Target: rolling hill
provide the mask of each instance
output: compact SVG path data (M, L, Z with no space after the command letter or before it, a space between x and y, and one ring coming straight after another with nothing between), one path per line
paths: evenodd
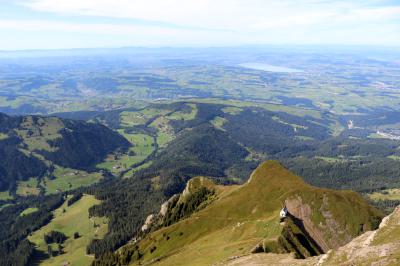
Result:
M106 263L110 255L131 240L138 232L149 214L157 212L159 205L173 195L184 190L187 182L197 176L204 176L210 180L208 189L202 187L188 199L174 202L178 205L163 219L150 228L151 232L168 228L201 213L240 186L219 186L245 183L253 169L264 159L279 160L286 168L303 177L306 182L315 186L337 189L351 189L364 193L393 191L398 185L398 142L390 140L348 137L354 131L342 129L334 115L276 105L218 101L210 102L198 100L169 103L155 103L143 108L131 108L100 112L75 113L59 115L66 118L31 116L19 117L3 116L0 140L8 155L13 151L22 157L8 157L6 161L15 168L8 168L7 173L16 173L11 180L5 182L6 191L0 192L0 197L3 210L0 214L6 225L11 224L16 219L11 210L27 211L26 215L18 217L22 224L18 229L22 237L26 238L33 215L40 215L47 219L47 211L28 213L41 205L35 201L44 201L54 194L76 193L72 190L95 196L101 203L88 210L91 216L105 217L109 220L108 231L103 237L89 242L86 249L88 255L100 258L96 263ZM281 243L285 239L297 239L297 246L309 245L296 253L299 258L322 253L331 247L344 243L368 228L359 225L349 229L351 233L322 241L315 236L311 237L293 221L289 220L284 228L277 226L277 214L282 207L282 201L276 200L270 203L269 198L256 197L267 202L257 209L261 209L272 203L268 213L256 217L267 222L272 231L265 235L263 222L255 223L251 241L245 235L252 230L243 226L243 244L243 250L228 249L217 259L224 260L226 254L246 253L252 250L282 252L289 248ZM312 210L316 207L309 204L312 199L312 192L302 195L301 201L295 198L287 203L293 214L300 216L295 210L305 202ZM164 251L163 246L158 244L151 254L133 253L124 257L129 261L140 254L144 255L144 259L158 256ZM273 194L281 189L275 185L279 183L276 179L271 190L250 192L250 194ZM389 211L396 201L374 201ZM291 182L304 191L307 186L293 178ZM242 229L243 218L233 217ZM303 235L304 244L294 234ZM344 200L343 209L352 204ZM339 217L339 210L329 211ZM86 120L86 122L70 120L69 118ZM102 178L111 174L117 178ZM332 202L337 199L333 196L327 202ZM196 183L197 177L188 183ZM14 254L22 254L17 248ZM252 204L257 200L250 197ZM320 219L324 215L311 218ZM6 254L12 251L5 249Z
M49 181L54 179L55 172L59 172L63 169L76 169L75 174L82 170L90 171L94 169L97 163L103 161L108 154L116 150L127 150L131 145L124 137L104 126L100 124L77 121L52 117L30 116L10 116L0 113L0 155L2 159L0 162L0 191L10 190L15 192L18 182L23 182L31 178L30 182L35 183L34 179L47 177Z
M121 263L167 265L207 265L225 262L233 258L252 253L293 253L299 259L326 253L329 249L340 247L366 231L376 229L383 215L373 208L357 193L349 191L339 191L317 188L309 185L275 161L267 161L260 165L252 174L246 184L231 186L220 186L203 177L198 177L191 180L182 194L174 196L162 206L160 213L148 217L137 240L116 252ZM280 218L280 212L285 205L289 213L282 221Z

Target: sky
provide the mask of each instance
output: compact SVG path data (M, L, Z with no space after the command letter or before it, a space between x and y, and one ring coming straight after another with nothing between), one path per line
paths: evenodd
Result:
M222 46L260 45L358 45L381 46L400 46L400 0L218 0L0 0L0 50L49 49L129 47L199 47Z

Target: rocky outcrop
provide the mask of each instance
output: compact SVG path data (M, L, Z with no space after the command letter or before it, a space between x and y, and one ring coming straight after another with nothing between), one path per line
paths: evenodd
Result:
M323 194L323 201L319 211L325 223L316 224L312 219L313 212L309 204L304 203L301 197L299 196L285 200L285 205L288 211L298 222L298 226L303 227L305 232L314 240L324 253L333 248L336 248L349 242L352 238L350 234L346 233L346 230L339 225L329 210L329 204L327 196Z
M215 185L212 181L204 177L195 177L186 184L184 191L180 194L176 194L162 204L159 213L155 214L150 214L141 228L142 232L147 232L152 231L164 226L168 226L176 222L189 216L194 212L198 211L206 206L206 204L213 200L215 193L214 189Z
M180 197L177 193L176 195L174 195L169 199L161 205L161 209L160 210L159 215L163 217L167 214L168 211L174 203L178 201Z
M304 232L312 238L323 252L327 252L331 248L325 239L324 234L318 227L318 226L313 223L311 219L312 211L311 207L307 204L302 202L302 197L297 197L295 198L285 200L285 205L287 209L289 214L294 218L296 223L298 227L302 228Z
M339 248L331 250L325 255L320 256L316 265L378 265L382 266L389 265L399 265L400 261L400 206L393 211L393 213L383 219L378 229L374 231L369 231L354 239L347 244Z
M268 239L264 240L255 246L250 253L260 253L260 252L281 254L286 253L293 253L296 258L305 258L320 255L346 244L352 240L352 232L348 227L348 223L340 224L337 219L332 213L334 203L330 203L327 194L321 194L321 201L316 205L316 201L310 202L305 201L299 194L287 198L284 202L284 206L285 214L281 219L282 230L280 236L276 239ZM365 230L365 224L360 224L359 230ZM346 220L351 220L351 217L347 217Z
M235 266L238 265L269 265L273 266L284 265L326 266L347 265L376 265L382 266L399 265L400 257L400 205L390 215L385 217L381 222L378 229L373 231L368 231L352 240L348 243L338 248L329 250L326 254L301 260L295 259L292 255L286 254L260 253L236 258L228 261L223 265Z
M142 231L144 232L148 230L151 226L154 220L154 215L153 214L149 215L146 219L145 222L141 228Z

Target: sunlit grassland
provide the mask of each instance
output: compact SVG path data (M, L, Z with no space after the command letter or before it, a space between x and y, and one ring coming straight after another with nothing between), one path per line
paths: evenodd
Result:
M400 156L392 155L387 157L390 159L395 160L400 162Z
M315 140L314 138L306 136L295 136L294 138L297 140L304 141L308 141Z
M55 151L55 149L49 145L48 141L54 140L62 137L58 132L65 126L59 118L52 117L44 118L38 118L37 122L33 122L33 117L27 115L24 119L21 125L21 129L16 130L16 132L24 141L30 151L38 150Z
M25 181L18 181L17 184L17 189L16 194L21 196L38 195L40 192L39 188L37 187L38 183L38 179L33 177Z
M133 265L145 264L159 259L157 265L209 265L228 260L233 256L241 256L249 253L257 243L277 243L283 228L279 218L279 212L286 200L292 198L299 198L313 210L329 209L329 214L342 228L346 228L346 233L354 237L359 231L360 222L369 221L367 226L371 226L369 217L373 211L375 215L380 215L379 211L374 210L356 193L349 191L337 191L313 187L307 184L299 177L282 168L278 163L269 161L255 170L248 182L240 186L213 186L218 196L209 205L185 219L151 233L137 244L143 257L140 262L136 261ZM326 228L327 220L321 211L313 211L310 220L321 228ZM323 231L325 240L331 237L329 232ZM340 235L345 239L348 235ZM157 178L153 182L157 184Z
M218 116L217 116L212 120L210 121L216 128L224 131L223 126L227 121L226 119Z
M322 160L329 163L340 163L348 161L349 160L345 158L335 157L329 157L321 156L317 156L314 158Z
M130 170L123 175L123 178L128 178L132 177L134 173L142 169L144 169L151 166L153 162L151 161L144 163L137 167Z
M137 112L131 112L125 111L120 113L121 125L124 126L133 126L137 125L144 124L147 120L143 115Z
M0 140L3 140L8 138L8 135L4 133L0 133Z
M190 112L178 111L174 112L168 116L167 117L168 119L175 120L192 120L196 117L198 110L197 111L197 106L194 104L186 104L186 105L191 107L191 111Z
M21 97L16 97L15 99L11 100L6 97L0 97L0 106L4 106L9 107L16 108L21 105L25 103L30 102L33 100L29 97L19 96Z
M55 179L44 178L41 182L41 184L45 189L46 194L51 194L71 190L80 187L84 186L88 186L97 182L101 180L103 177L101 173L97 172L90 173L83 171L59 167L55 167L54 173Z
M9 191L1 191L0 194L0 200L6 200L14 198L10 195Z
M133 151L135 155L133 156L129 156L130 160L134 160L133 164L139 162L143 160L149 155L153 152L154 148L153 138L151 136L144 134L129 134L124 132L120 130L119 133L125 137L125 138L134 146L130 148L130 151Z
M257 107L262 108L269 111L278 112L285 112L294 115L302 117L306 116L310 116L316 118L321 118L321 114L320 111L305 108L296 106L289 106L281 104L269 103L253 102L249 101L229 100L225 100L210 98L206 99L188 99L185 101L196 103L196 102L200 103L204 103L219 104L228 105L232 107Z
M368 197L373 200L375 201L384 200L400 200L400 189L387 189L385 190L377 191L370 194L368 194Z
M90 69L72 69L68 74L61 72L56 74L51 72L42 74L58 77L46 84L35 87L29 90L19 89L36 78L32 73L27 72L25 76L11 81L4 78L0 82L0 92L7 96L10 86L17 88L14 97L0 96L0 106L13 108L26 104L43 108L53 112L88 110L94 110L100 106L108 109L144 106L136 99L141 99L145 101L171 99L177 99L181 97L223 97L227 99L243 100L248 101L280 102L277 96L286 96L292 98L303 98L310 99L313 105L323 110L342 114L348 112L357 112L358 108L374 109L385 106L394 108L398 106L400 98L394 84L398 84L398 68L382 64L373 66L369 63L356 64L351 57L343 58L345 64L337 64L333 58L319 59L310 63L297 56L288 55L280 62L269 62L280 66L296 67L305 71L301 73L275 73L268 71L253 70L240 67L235 64L229 66L217 65L191 64L184 67L171 65L140 69L117 69L110 65L110 74L100 73L92 73ZM118 84L113 91L102 91L84 84L83 80L94 74L99 78L110 79ZM70 78L78 81L79 90L87 90L91 93L85 94L64 88L61 84L66 75ZM379 82L376 82L375 73L379 73ZM138 79L125 78L130 75L134 76ZM185 92L190 89L190 93Z
M157 135L156 140L159 147L165 147L167 143L168 143L175 138L174 132L172 128L169 124L170 120L163 116L161 116L154 120L150 125L150 127L154 127L157 131Z
M132 145L132 146L126 154L115 154L111 155L103 162L97 165L97 168L109 170L114 173L118 173L127 169L133 165L141 162L147 158L154 150L154 144L153 139L151 136L144 134L133 134L125 133L124 130L119 130L119 133L125 137Z
M171 134L166 132L158 132L157 135L157 142L160 147L165 147L167 143L174 139L174 135Z
M139 125L141 125L147 122L148 120L157 115L164 115L169 111L167 110L151 108L146 108L139 111L125 111L120 113L121 125L121 126L125 127L129 127Z
M27 215L35 212L39 210L39 209L35 207L32 207L28 208L21 212L20 215L21 216Z
M376 133L372 133L370 134L369 134L368 138L379 139L383 139L386 137L383 137L383 136Z
M277 116L273 116L272 118L273 120L282 124L288 125L292 127L294 131L297 131L299 129L307 129L307 127L291 123L288 123L282 120L278 117Z
M54 217L49 224L34 232L28 239L35 244L36 249L44 253L47 253L47 246L43 238L45 234L53 230L62 232L67 236L67 240L62 244L63 246L64 254L53 257L51 257L39 262L42 265L63 265L64 262L68 262L72 265L89 265L94 258L90 255L86 255L86 247L93 238L102 238L108 230L108 222L106 218L95 217L89 218L88 208L101 203L91 195L84 195L81 199L70 206L67 206L67 201L59 208L54 211ZM81 236L75 240L73 236L76 231Z

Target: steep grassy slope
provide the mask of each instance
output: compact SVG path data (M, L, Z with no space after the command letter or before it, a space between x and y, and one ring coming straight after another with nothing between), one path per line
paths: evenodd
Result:
M368 232L355 239L346 245L338 249L332 250L327 254L322 256L319 260L320 265L373 265L374 263L377 265L400 265L400 207L397 207L393 213L383 219L378 230Z
M131 145L124 137L102 125L98 124L79 121L66 120L54 117L27 116L15 117L0 114L0 132L2 136L0 139L0 171L0 191L4 191L9 189L15 190L17 181L23 181L33 177L42 177L46 175L51 177L55 164L66 168L83 169L93 169L95 165L105 159L108 154L119 149L125 150Z
M86 255L86 245L94 238L101 238L107 231L107 219L96 217L89 217L88 212L89 208L101 202L97 200L92 196L88 195L84 195L82 198L70 206L67 205L67 201L59 208L54 211L54 217L49 224L34 232L27 238L34 244L37 251L35 260L33 261L41 265L61 265L64 263L68 262L72 265L89 265L93 258L93 256ZM56 256L49 256L48 251L48 246L45 242L43 236L52 230L56 230L65 234L68 239L62 244L64 253ZM57 245L51 244L53 251L58 251ZM78 231L79 237L75 239L73 234Z
M273 266L282 265L296 265L319 266L354 265L368 265L395 266L400 264L400 207L397 207L391 214L383 219L378 229L374 231L369 231L361 235L342 247L331 250L326 254L316 257L309 258L305 260L295 260L289 255L265 254L253 254L235 259L223 264L227 266L248 265L269 265Z
M337 247L348 242L354 237L365 231L376 227L381 217L380 213L368 205L358 194L348 191L336 191L312 187L274 161L267 161L258 167L253 173L247 183L241 186L212 186L207 182L208 189L214 191L216 196L206 207L192 214L188 218L150 233L135 245L129 246L121 251L121 256L125 261L129 256L136 257L141 257L140 263L156 262L162 265L208 265L213 263L226 261L229 257L242 255L257 251L292 252L296 253L298 257L312 255L300 235L308 238L322 253L327 248ZM280 223L279 212L285 203L291 215L284 223ZM199 182L197 178L191 182ZM199 185L194 187L204 187Z

